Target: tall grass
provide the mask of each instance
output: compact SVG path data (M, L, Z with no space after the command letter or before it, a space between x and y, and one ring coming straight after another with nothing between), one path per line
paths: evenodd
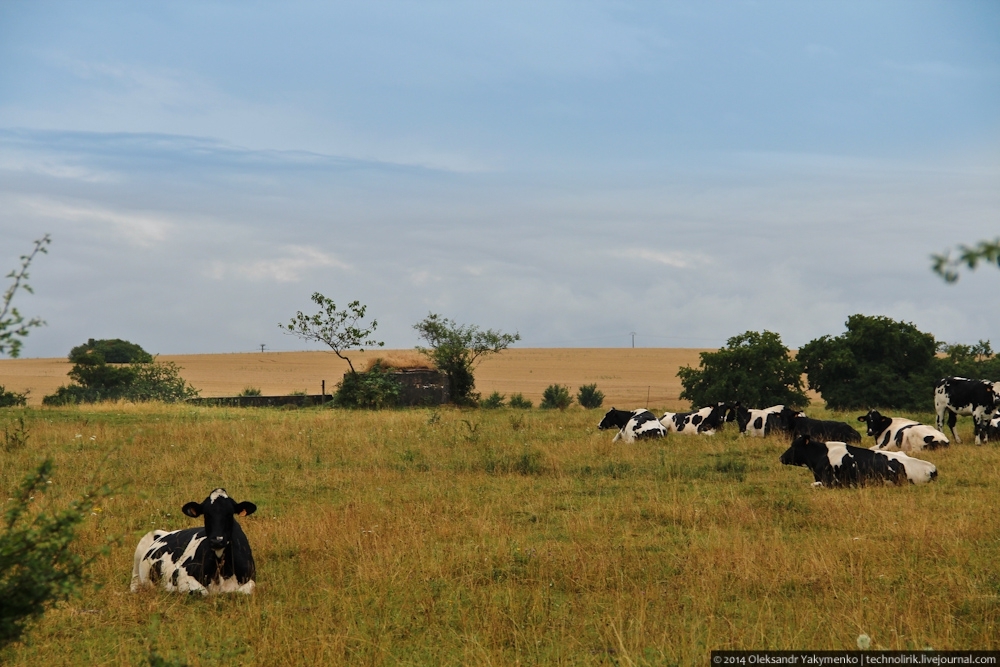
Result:
M809 471L779 465L784 440L740 438L732 425L714 437L677 437L628 445L613 442L588 411L356 411L199 408L157 405L0 411L0 431L24 417L31 442L0 457L0 485L8 493L32 464L47 454L57 462L54 488L39 502L62 508L96 475L119 488L85 522L78 548L91 551L117 535L122 541L90 570L97 586L47 614L22 643L0 657L11 664L138 664L150 653L196 664L314 665L319 664L704 664L709 650L744 648L851 648L862 631L883 648L997 648L1000 610L1000 545L997 512L1000 453L996 446L959 445L924 455L939 466L939 480L932 485L835 490L812 489ZM241 521L257 560L258 588L253 596L198 598L152 591L128 593L133 548L145 531L198 525L179 513L185 501L200 501L217 485L260 509Z

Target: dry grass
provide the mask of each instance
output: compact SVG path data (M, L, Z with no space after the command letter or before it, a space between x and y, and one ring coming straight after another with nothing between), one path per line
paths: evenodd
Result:
M688 409L688 402L678 399L682 388L675 373L683 365L699 366L701 349L663 348L515 349L485 359L476 369L476 389L485 397L495 390L508 396L519 392L538 405L545 388L551 384L568 385L574 394L580 385L596 383L606 396L606 405L622 408L657 405L673 410ZM346 364L330 352L266 352L210 355L163 355L159 360L176 362L183 369L181 375L205 396L235 396L246 386L259 387L264 395L284 395L297 391L318 394L324 380L328 394L347 369ZM30 389L29 404L40 405L42 398L68 382L66 374L72 366L64 359L17 359L0 361L0 384L19 393ZM426 364L426 359L412 350L384 351L350 352L352 362L357 369L367 368L376 358L399 359L403 364L410 360Z
M366 359L362 368L367 371L379 363L383 368L406 369L425 369L432 370L436 367L426 356L414 351L401 350L384 352L374 358Z
M65 506L95 473L119 487L84 526L79 547L92 550L114 535L124 539L91 569L99 587L49 613L23 644L1 657L13 664L139 664L154 642L159 653L199 664L321 665L705 664L709 650L729 648L851 648L861 631L886 648L997 648L1000 586L997 504L1000 448L963 445L927 454L941 469L938 483L917 487L815 490L807 471L778 464L783 441L740 438L733 433L622 445L596 429L596 412L419 410L367 412L114 405L76 409L0 411L0 430L23 413L31 430L29 447L0 457L0 485L8 491L41 456L53 456L59 467L43 506ZM128 593L132 551L141 534L154 527L179 528L194 524L178 511L220 485L260 510L241 522L254 548L259 574L255 596L197 599L158 592Z

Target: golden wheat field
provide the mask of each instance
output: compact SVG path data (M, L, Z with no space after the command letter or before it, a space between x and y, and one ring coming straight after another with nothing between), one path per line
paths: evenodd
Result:
M604 411L425 408L374 412L328 409L236 409L154 404L105 404L91 407L0 409L0 484L8 497L25 473L46 456L56 461L53 483L35 502L40 511L64 508L96 479L112 488L83 523L75 548L87 555L110 543L89 569L92 581L78 596L52 609L0 660L14 665L135 665L162 657L170 665L705 665L712 649L852 649L860 633L869 634L873 646L895 649L997 649L1000 617L999 447L964 444L921 454L939 467L938 481L922 486L814 489L809 471L779 464L786 440L742 438L731 425L715 436L679 436L625 445L595 427ZM198 525L179 513L184 502L202 500L218 485L260 509L240 521L254 549L258 587L255 595L202 598L154 591L128 592L134 547L145 531ZM611 396L611 380L620 380L622 402L645 403L645 395L627 394L628 371L590 370L568 356L565 369L554 360L528 369L545 378L538 384L595 382ZM243 377L219 380L214 393L254 384L269 393L306 386L264 382L265 375L247 362ZM535 393L497 373L489 386L484 363L479 389ZM651 391L650 408L661 411L677 399L663 377L658 401ZM857 423L855 414L831 414L814 404L809 414ZM971 427L960 419L962 439L971 441ZM634 385L644 390L651 377L636 375Z
M511 349L483 360L476 369L477 390L485 396L494 391L509 395L518 391L537 405L545 388L555 383L569 386L574 393L580 385L595 383L605 393L607 406L663 405L677 410L688 406L678 398L682 388L675 374L682 365L699 366L701 349L671 348L592 348L588 349ZM205 397L234 396L247 387L259 388L264 395L285 395L297 391L319 395L323 380L329 393L348 368L345 363L329 352L266 352L258 353L187 355L162 355L157 360L175 362L183 369L181 375ZM66 375L72 366L65 358L0 360L0 385L17 392L29 391L29 404L40 405L43 397L69 381ZM405 358L420 364L421 357L412 350L379 350L347 354L359 370L378 357Z

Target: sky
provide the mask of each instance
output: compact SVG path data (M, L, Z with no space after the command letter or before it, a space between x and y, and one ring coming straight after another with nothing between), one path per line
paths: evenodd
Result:
M17 294L20 312L47 320L25 340L24 357L59 357L89 338L124 338L157 355L319 349L278 329L298 312L317 312L309 296L318 291L342 306L359 299L378 322L376 337L393 349L420 344L412 326L432 312L465 324L521 333L521 347L629 347L716 347L746 330L774 330L790 348L823 335L840 335L850 314L882 315L913 323L944 342L1000 341L1000 310L992 305L1000 272L987 266L949 285L931 272L930 254L1000 236L1000 3L961 1L503 2L0 2L0 268L6 274L45 232L53 244L30 268L34 294Z

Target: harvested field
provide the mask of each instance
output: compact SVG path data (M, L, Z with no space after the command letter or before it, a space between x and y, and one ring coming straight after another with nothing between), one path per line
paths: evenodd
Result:
M476 370L477 390L485 397L495 390L509 396L518 391L537 405L545 388L551 384L568 385L574 395L580 385L594 383L606 394L605 405L629 408L649 405L671 410L687 409L688 403L678 398L682 388L676 375L678 368L685 365L698 366L700 349L672 348L536 348L532 349L512 349L483 360ZM324 379L329 392L348 367L331 352L313 352L275 352L199 355L162 355L158 360L175 362L183 368L181 375L206 397L233 396L249 386L258 388L266 395L284 395L297 391L317 394ZM0 385L19 393L30 389L29 404L40 405L42 396L53 393L60 385L69 383L66 374L72 366L64 358L0 360ZM357 370L364 369L374 357L402 358L413 357L413 350L379 350L349 354Z

